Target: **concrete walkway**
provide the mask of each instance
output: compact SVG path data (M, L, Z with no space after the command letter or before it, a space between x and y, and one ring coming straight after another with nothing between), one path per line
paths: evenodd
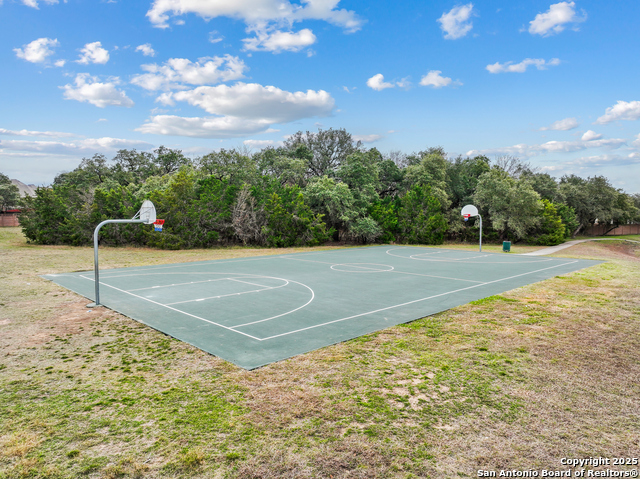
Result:
M632 240L628 239L612 238L608 238L594 238L570 241L562 244L542 249L534 252L521 254L524 255L536 256L543 255L547 255L555 253L559 251L577 244L589 241L608 240L620 240L632 242L636 243L640 243L640 241Z

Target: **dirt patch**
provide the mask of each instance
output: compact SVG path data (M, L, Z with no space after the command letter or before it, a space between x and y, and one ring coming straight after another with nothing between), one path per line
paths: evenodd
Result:
M21 329L21 333L15 348L28 348L38 346L48 342L54 337L64 337L77 334L81 332L81 328L88 328L92 321L100 319L110 314L114 314L109 310L102 307L90 309L86 307L87 300L84 300L60 305L56 308L63 311L58 315L45 322L37 322L27 325Z
M640 244L623 241L610 240L612 241L591 241L577 244L566 250L560 251L556 256L563 256L569 254L572 256L589 257L604 259L616 259L635 262L640 261Z

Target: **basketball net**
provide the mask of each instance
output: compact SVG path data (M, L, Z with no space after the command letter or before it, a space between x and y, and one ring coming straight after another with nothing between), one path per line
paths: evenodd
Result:
M164 219L158 219L153 223L154 225L154 230L157 232L162 232L163 228L163 225L165 221Z

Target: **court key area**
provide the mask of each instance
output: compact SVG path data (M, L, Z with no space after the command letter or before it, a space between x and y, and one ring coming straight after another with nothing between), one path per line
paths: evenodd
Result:
M598 261L451 250L442 248L385 245L235 259L101 270L100 275L100 300L104 306L246 369L251 369L399 324L409 322L447 309L535 282L595 265ZM94 274L89 272L50 274L43 277L90 299L94 299Z

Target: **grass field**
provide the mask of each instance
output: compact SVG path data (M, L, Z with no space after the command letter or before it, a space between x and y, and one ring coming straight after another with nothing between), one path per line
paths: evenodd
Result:
M365 478L428 477L477 477L477 470L527 469L563 469L560 458L607 457L639 457L640 445L640 245L615 241L587 242L562 251L559 255L608 261L602 265L559 277L248 372L103 308L86 309L86 300L38 277L42 274L92 269L93 251L89 248L29 246L17 228L0 229L0 478L37 477ZM232 249L165 251L131 248L103 248L100 258L104 268L283 253L303 250ZM513 253L535 249L513 246Z

